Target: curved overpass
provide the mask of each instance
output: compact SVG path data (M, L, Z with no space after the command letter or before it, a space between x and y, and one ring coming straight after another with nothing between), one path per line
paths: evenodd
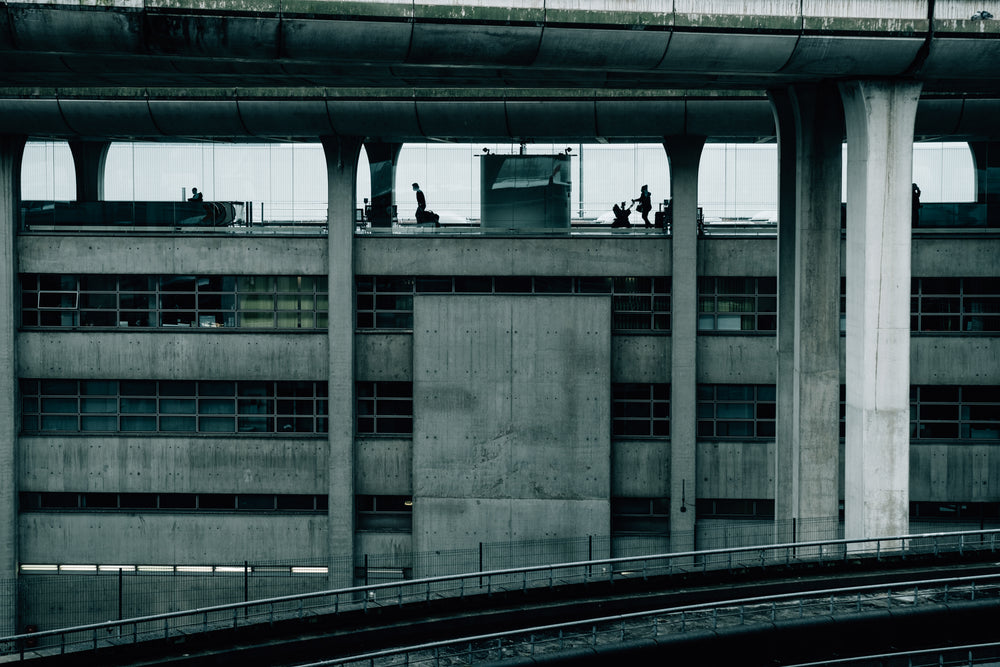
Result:
M774 136L766 88L825 79L900 78L921 81L925 94L917 121L917 136L990 137L1000 105L995 99L1000 72L1000 19L972 20L982 4L968 0L896 0L892 2L827 0L626 0L434 0L419 2L304 0L215 1L193 0L114 0L106 3L0 2L0 123L4 132L57 137L215 137L242 140L309 139L332 134L368 136L389 140L577 140L646 141L678 133L749 139Z

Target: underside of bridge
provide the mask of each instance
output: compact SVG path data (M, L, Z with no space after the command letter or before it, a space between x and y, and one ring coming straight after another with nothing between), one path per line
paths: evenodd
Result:
M329 329L314 332L309 362L286 340L268 368L327 386L330 430L290 478L308 477L316 489L283 491L328 498L329 507L310 543L321 557L356 557L356 390L371 367L412 385L412 402L414 430L408 443L397 444L406 487L390 494L413 496L413 549L458 548L446 540L490 541L489 529L502 526L500 539L591 529L609 535L610 408L580 394L559 413L563 434L587 418L604 425L579 437L591 450L556 451L526 466L498 467L539 430L527 417L494 434L456 397L452 413L434 413L435 363L455 353L497 363L499 377L469 379L471 370L453 366L451 393L466 397L518 374L517 345L481 351L472 330L503 340L505 319L595 336L549 360L565 386L600 385L604 404L613 378L609 303L503 296L492 299L418 297L406 343L393 342L406 370L357 360L380 349L354 334L356 276L417 274L432 256L441 275L606 276L613 261L619 273L670 278L670 334L650 343L660 368L648 374L669 387L669 453L650 455L669 506L671 549L695 548L696 512L687 510L703 477L698 467L698 392L708 372L699 353L698 286L707 262L723 263L698 234L698 167L705 141L778 142L779 164L777 266L747 268L747 275L778 276L777 343L755 357L768 368L755 383L777 384L777 442L770 477L778 520L836 518L843 497L846 537L905 534L909 518L911 213L912 146L916 139L972 142L981 204L1000 205L1000 24L970 0L742 0L437 0L407 2L316 0L117 0L76 2L0 2L0 265L0 440L0 578L18 576L19 492L108 491L100 467L88 480L96 489L65 489L38 470L57 470L74 438L22 438L19 378L55 377L136 379L159 374L158 380L261 379L252 362L173 330L143 343L156 352L139 357L111 339L133 333L97 332L118 357L113 363L79 330L82 354L74 354L49 332L22 331L19 274L120 274L125 264L139 273L313 273L329 280ZM670 162L673 229L640 249L607 239L584 251L544 239L504 247L355 236L355 180L361 147L383 164L378 203L392 207L395 161L402 142L661 143ZM320 249L285 241L218 243L219 264L197 242L145 237L135 253L130 240L19 233L20 159L28 139L68 140L75 152L79 199L100 199L104 156L111 141L322 142L327 161L328 232ZM124 453L112 463L124 489L166 493L194 474L156 480L161 471L136 471ZM277 449L246 464L249 448L228 452L240 473L223 484L231 494L287 453ZM481 438L489 481L452 439L456 413L469 417L467 439ZM997 369L976 367L951 385L999 384ZM841 228L841 145L847 140L846 243ZM846 365L841 369L841 277L845 280ZM995 266L983 259L968 275L995 277ZM137 439L112 435L106 439L129 451ZM2 628L13 628L18 612L6 607ZM270 334L257 331L244 343L249 349ZM574 480L561 486L564 459ZM843 446L837 410L844 403ZM437 333L439 319L455 330Z

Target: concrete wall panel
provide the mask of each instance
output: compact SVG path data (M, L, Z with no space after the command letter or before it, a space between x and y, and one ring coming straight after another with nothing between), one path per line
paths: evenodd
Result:
M671 338L667 336L626 336L618 335L612 337L611 361L613 382L636 382L669 383L671 379Z
M419 296L415 299L414 348L414 547L417 551L466 547L476 542L606 534L610 477L610 304L607 298L520 296L503 297Z
M357 439L355 449L355 490L357 494L384 495L413 495L412 475L413 449L413 440L396 438Z
M355 239L355 270L358 275L510 275L599 276L670 275L670 241L668 237L595 239L575 238L466 238L435 235L437 238L401 238L359 237Z
M412 370L413 336L407 333L378 334L363 333L355 336L355 376L360 381L412 381Z
M699 243L698 254L698 274L702 276L741 276L772 277L777 275L777 244L774 238L747 237L736 239L713 239Z
M611 493L612 497L641 497L664 498L670 496L670 440L643 440L629 441L617 440L612 443L612 470Z
M910 497L911 501L963 502L1000 502L1000 453L994 445L918 444L910 447L910 473L909 477Z
M377 570L384 567L403 568L409 568L413 566L412 543L412 537L410 533L394 532L396 533L360 531L356 534L355 543L355 563L362 565L367 554L372 557L369 562L369 566L373 571L369 573L369 584L381 583Z
M82 332L24 332L18 338L19 350L18 377L35 378L177 379L198 380L286 380L319 381L325 378L329 346L324 332L303 335L273 333L263 337L258 334L217 333L176 333L169 331L92 333Z
M33 236L18 236L19 271L27 273L120 274L149 274L170 275L183 274L232 275L236 266L238 275L325 275L327 271L327 243L318 243L315 238L277 238L185 235L168 238L129 236Z
M788 74L799 74L829 76L889 76L902 74L914 60L924 40L917 38L856 37L841 36L835 37L802 35L791 58L781 72Z
M757 499L774 498L774 443L760 442L700 442L697 446L697 468L698 472L697 498L752 498Z
M406 56L412 35L412 23L405 21L380 21L340 20L336 21L291 17L283 17L281 24L281 57L293 60L302 60L382 62L401 62Z
M533 65L543 67L566 67L571 68L588 67L654 69L663 58L671 37L669 32L663 31L613 30L589 29L585 31L547 26L543 33L537 56Z
M455 136L472 137L476 136L491 137L510 137L507 122L504 102L500 101L479 102L468 101L458 104L448 101L418 101L416 105L420 126L427 136L438 137L451 137Z
M235 564L244 561L305 560L326 561L326 516L280 516L242 515L207 512L158 515L143 515L108 513L25 513L20 516L21 563L61 563L152 564Z
M776 73L788 60L796 46L798 35L713 33L695 32L675 32L659 68L673 71L715 73L761 72Z
M997 260L1000 255L1000 238L984 239L941 238L943 239L913 239L911 252L912 272L913 277L990 277L998 275Z
M21 491L52 492L184 493L239 493L326 494L326 440L322 438L254 438L237 435L230 436L172 437L141 436L101 437L70 436L58 437L24 437L20 439L20 487Z
M776 380L776 337L764 335L754 336L729 336L712 334L699 336L697 344L698 354L697 383L760 384L774 384Z
M996 363L1000 356L1000 339L994 336L982 337L960 337L911 335L910 370L912 384L1000 384L1000 364Z

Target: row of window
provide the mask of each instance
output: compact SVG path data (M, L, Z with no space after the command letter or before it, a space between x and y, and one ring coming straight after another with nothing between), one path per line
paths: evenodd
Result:
M235 276L22 274L21 278L22 326L29 327L228 327L279 329L326 329L328 325L328 289L326 276Z
M234 276L22 274L21 279L23 327L229 327L279 329L325 329L328 325L328 289L326 276ZM671 281L670 277L412 276L357 276L356 281L356 312L358 329L412 329L414 294L605 294L612 295L614 332L669 331L671 326ZM911 287L911 329L915 332L951 332L1000 331L1000 278L914 278ZM774 332L777 324L777 282L775 277L700 277L698 281L698 330L703 331Z
M467 276L356 276L356 325L358 329L410 330L413 326L413 299L415 294L496 294L511 295L540 294L611 294L614 331L670 331L671 279L667 277L614 277Z
M168 433L250 433L273 434L329 432L327 386L324 382L112 380L25 380L20 383L22 398L22 428L23 432ZM910 390L911 441L1000 441L1000 385L913 385ZM696 406L697 436L707 440L774 440L776 430L776 385L722 384L698 384ZM670 438L670 385L665 383L614 383L611 388L611 436L619 438ZM356 433L362 436L411 436L413 432L413 383L364 381L356 383ZM841 385L840 408L840 436L845 437L845 390Z
M22 406L22 428L23 432L184 433L209 433L312 434L328 432L327 382L263 381L70 380L39 380L25 379L20 382Z
M20 492L19 497L20 511L65 511L69 510L166 512L189 511L287 512L324 513L328 510L328 497L324 495L292 494L252 494L134 493Z

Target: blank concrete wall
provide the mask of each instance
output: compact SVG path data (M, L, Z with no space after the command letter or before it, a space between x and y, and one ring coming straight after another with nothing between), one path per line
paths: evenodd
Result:
M610 299L606 296L416 296L414 308L414 499L413 538L415 551L474 547L479 542L604 535L609 534L610 446Z

